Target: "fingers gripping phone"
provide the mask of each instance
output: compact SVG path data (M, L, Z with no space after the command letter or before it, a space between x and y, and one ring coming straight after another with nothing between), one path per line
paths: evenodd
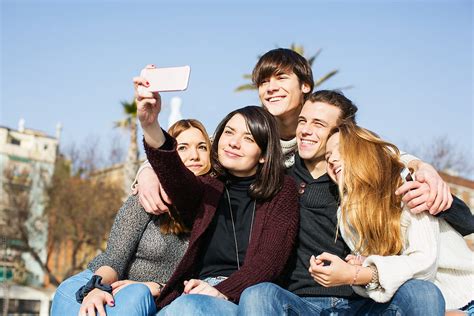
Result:
M150 84L148 87L140 86L143 91L152 92L183 91L187 89L189 79L190 71L190 66L183 66L181 67L155 68L144 68L141 72L140 76L146 79Z
M409 169L408 168L404 168L401 172L401 176L403 180L404 184L405 183L409 181L414 181L414 178L411 173Z

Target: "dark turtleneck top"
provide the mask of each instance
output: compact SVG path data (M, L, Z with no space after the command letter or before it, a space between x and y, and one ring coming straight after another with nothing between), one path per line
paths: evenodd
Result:
M204 251L200 263L199 279L204 279L208 277L212 277L223 276L227 277L238 270L236 248L236 243L234 237L234 231L230 212L232 212L237 243L239 262L240 266L243 265L249 241L250 231L252 224L252 215L254 211L254 205L255 201L249 196L249 188L256 176L244 177L229 176L225 184L229 193L231 208L229 208L229 202L225 189L221 197L213 220L209 228L206 236L207 240L207 247Z

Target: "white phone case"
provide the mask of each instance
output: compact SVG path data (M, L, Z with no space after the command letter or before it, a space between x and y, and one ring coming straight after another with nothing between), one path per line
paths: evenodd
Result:
M143 91L154 92L181 91L186 90L188 86L190 71L190 66L185 66L179 67L157 68L146 68L141 71L141 77L145 78L150 84L150 87L139 86L139 89L143 89Z

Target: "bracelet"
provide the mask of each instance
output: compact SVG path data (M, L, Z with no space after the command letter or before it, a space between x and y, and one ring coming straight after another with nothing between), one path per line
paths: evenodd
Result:
M372 277L371 280L365 287L366 290L369 291L375 290L380 288L379 278L378 274L378 270L376 266L374 265L369 265L371 266L367 266L371 269L372 273Z
M356 266L356 271L353 279L350 285L351 286L353 286L355 283L357 279L359 273L361 269L361 267L360 266Z
M103 291L110 293L112 293L112 287L108 284L103 284L101 283L102 279L102 277L98 275L93 275L89 281L76 292L76 301L80 304L82 304L83 300L93 289L97 288Z

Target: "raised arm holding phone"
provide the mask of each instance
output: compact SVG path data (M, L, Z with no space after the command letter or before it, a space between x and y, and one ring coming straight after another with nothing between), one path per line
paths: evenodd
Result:
M188 171L177 157L176 142L160 128L157 118L161 110L160 97L156 92L137 94L137 115L143 128L145 149L149 160L155 172L159 175L163 189L172 200L175 208L186 223L192 226L189 248L174 273L157 299L158 307L163 308L160 314L169 315L179 315L202 311L205 315L216 314L233 314L237 311L240 294L246 287L265 281L274 281L281 273L292 250L296 236L298 219L296 186L289 176L285 176L275 119L266 110L256 106L249 106L233 111L224 118L217 128L211 150L212 175L197 177ZM139 77L134 79L136 87L147 83Z

